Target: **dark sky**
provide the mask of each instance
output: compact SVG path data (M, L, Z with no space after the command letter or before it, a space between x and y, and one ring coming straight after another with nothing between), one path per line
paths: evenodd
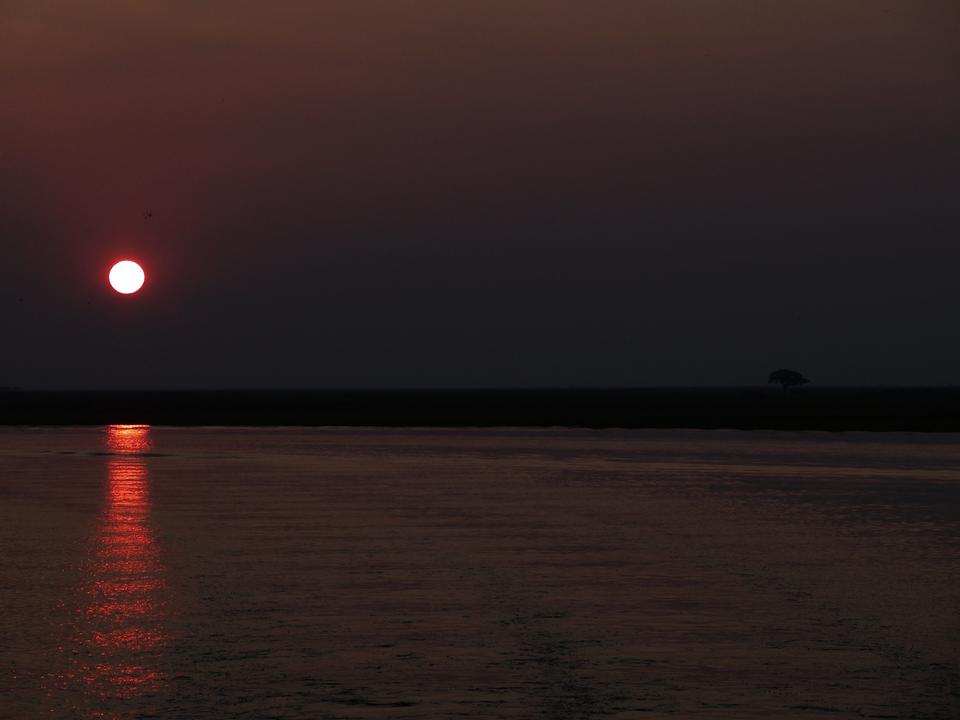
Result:
M953 0L324 0L90 0L0 0L0 385L53 388L719 385L756 383L777 366L797 367L820 384L960 384L960 6ZM129 255L145 264L149 284L137 297L121 298L105 285L110 263Z

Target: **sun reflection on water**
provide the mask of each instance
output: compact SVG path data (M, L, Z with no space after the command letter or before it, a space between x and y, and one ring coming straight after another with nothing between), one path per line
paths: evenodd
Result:
M106 502L88 553L82 605L78 610L76 643L81 661L69 678L94 709L90 717L123 717L108 712L111 699L120 700L159 692L168 679L160 668L163 653L170 640L165 630L166 583L158 545L150 524L151 508L148 465L144 455L150 448L149 426L115 425L107 427L105 443L108 450Z

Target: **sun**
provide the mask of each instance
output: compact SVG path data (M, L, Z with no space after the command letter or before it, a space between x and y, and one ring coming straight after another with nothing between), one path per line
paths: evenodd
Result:
M124 260L114 264L109 273L109 281L114 290L122 294L127 295L135 293L141 289L144 284L145 278L145 274L141 266L137 263L131 260Z

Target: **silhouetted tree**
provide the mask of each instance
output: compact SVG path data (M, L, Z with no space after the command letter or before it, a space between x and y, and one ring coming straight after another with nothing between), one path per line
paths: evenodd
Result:
M780 384L785 391L792 387L797 387L811 382L800 373L796 371L788 369L778 369L770 374L768 380L768 384L776 383Z

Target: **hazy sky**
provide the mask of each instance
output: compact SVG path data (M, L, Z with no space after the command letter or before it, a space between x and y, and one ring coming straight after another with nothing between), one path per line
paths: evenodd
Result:
M779 366L797 367L819 383L960 384L960 7L955 0L344 0L0 1L0 383L32 387L310 387L751 384ZM149 284L139 296L121 299L105 285L110 263L127 255L143 261Z

